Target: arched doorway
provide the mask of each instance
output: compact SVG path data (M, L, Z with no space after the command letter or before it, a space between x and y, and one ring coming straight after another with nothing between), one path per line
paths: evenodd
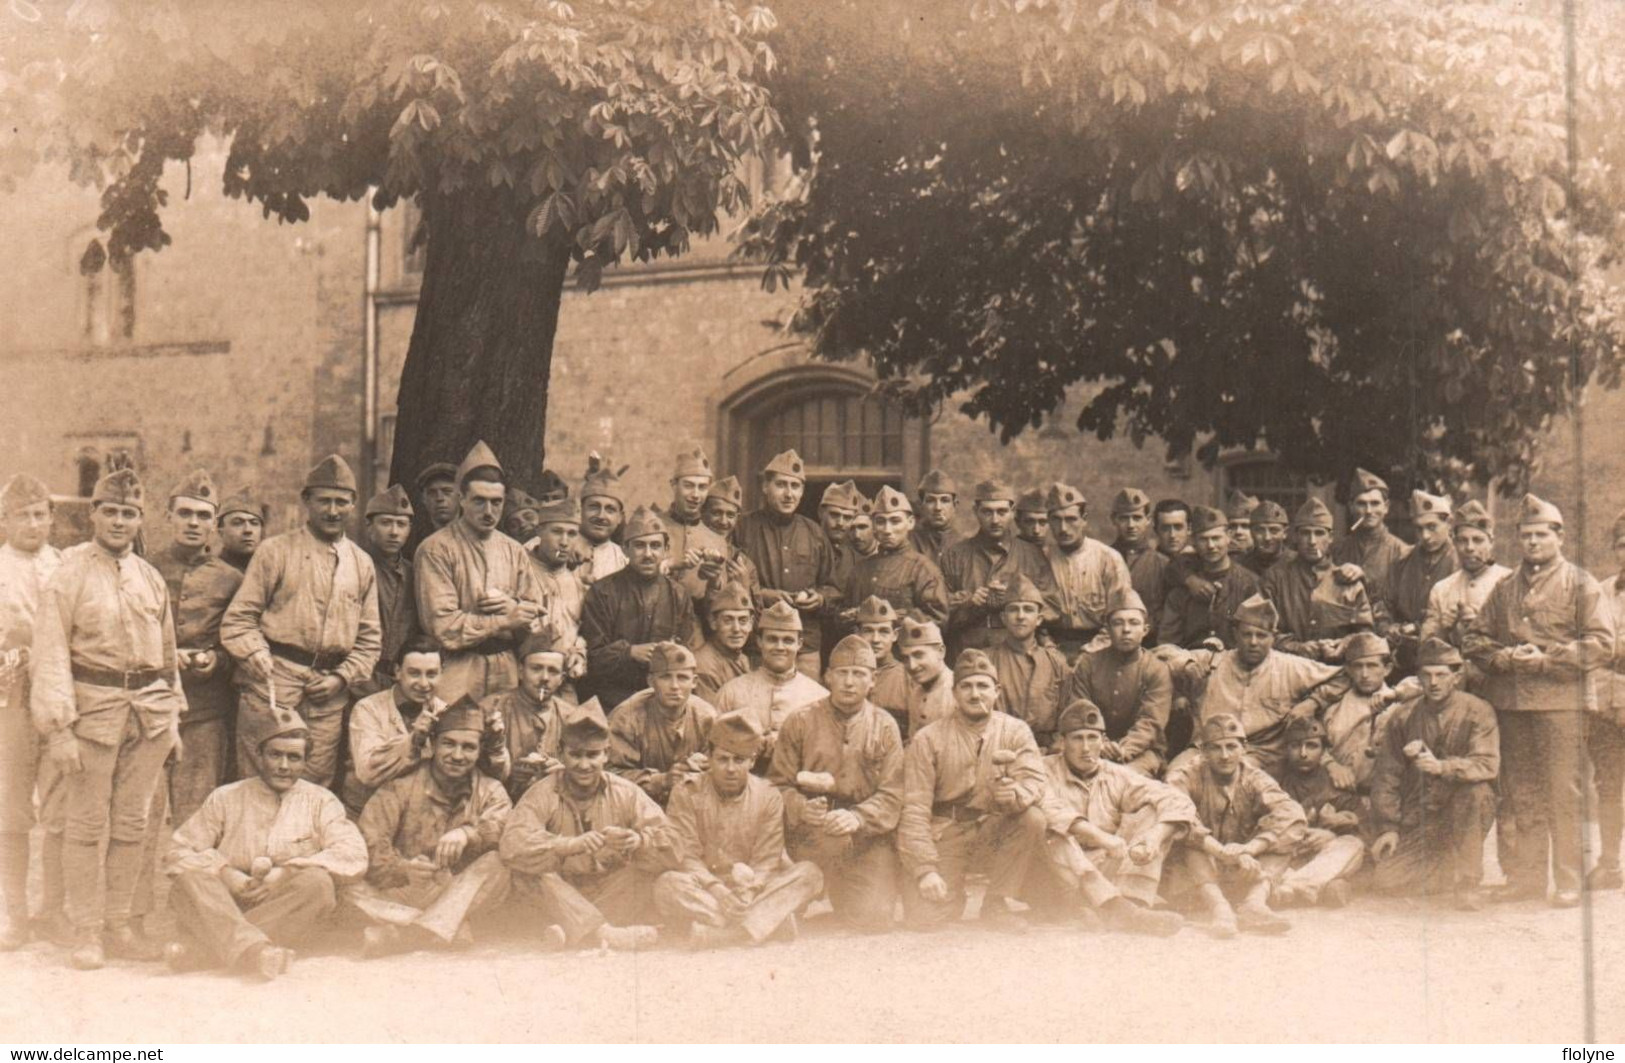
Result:
M926 425L873 395L873 378L862 370L842 365L796 365L764 376L743 387L721 405L722 452L728 472L738 476L754 500L757 473L777 453L794 448L807 465L807 488L801 510L813 518L824 489L831 483L851 479L871 498L882 484L907 491L917 481L926 458Z

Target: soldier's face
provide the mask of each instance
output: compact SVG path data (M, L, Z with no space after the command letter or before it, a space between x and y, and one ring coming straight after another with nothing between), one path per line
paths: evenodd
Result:
M263 521L258 517L247 513L235 512L228 515L221 520L218 529L223 551L236 555L252 555L260 542L263 532Z
M94 539L102 547L114 553L121 553L132 545L142 526L142 512L138 507L104 502L97 505L91 515Z
M1035 633L1041 621L1041 608L1037 603L1022 601L1006 604L1001 611L1002 622L1006 630L1016 639L1026 639Z
M938 531L947 529L951 524L956 505L956 495L941 493L924 494L920 500L926 527Z
M1476 528L1464 526L1456 529L1453 536L1460 564L1470 574L1476 574L1492 562L1494 554L1494 540L1490 535ZM1620 557L1620 544L1616 544L1616 557Z
M178 545L196 549L206 545L216 510L213 504L200 500L179 496L170 501L169 517L174 540Z
M462 730L447 730L435 737L432 753L432 760L435 770L442 778L453 781L466 778L474 768L479 755L481 741L479 732Z
M561 752L566 780L579 790L590 790L599 780L605 769L608 757L608 738L583 741L567 742Z
M876 547L876 534L873 516L861 513L854 516L848 528L848 537L855 551L866 554Z
M527 542L536 535L538 528L538 510L527 505L507 514L505 532L521 543Z
M1258 549L1267 556L1278 554L1284 545L1286 537L1286 525L1274 522L1256 524L1253 529L1253 533L1256 539Z
M1326 557L1330 547L1331 533L1328 529L1316 526L1301 526L1296 529L1296 550L1303 559L1312 563L1317 563Z
M1232 522L1229 526L1230 549L1235 552L1244 552L1253 548L1254 542L1250 524L1244 523Z
M1325 750L1324 744L1320 738L1310 738L1289 743L1286 753L1289 767L1294 771L1303 774L1311 774L1321 765Z
M659 573L661 564L666 560L667 547L664 533L639 537L626 544L626 550L630 566L644 579L654 579Z
M888 512L874 517L875 537L881 549L890 551L902 547L906 541L909 533L913 530L913 514L901 512Z
M897 633L894 624L888 620L879 622L859 624L858 634L866 641L879 662L884 662L892 657L892 649L897 637Z
M1534 564L1542 564L1555 559L1559 552L1563 541L1562 532L1549 523L1522 524L1518 530L1520 547L1524 561Z
M1423 549L1431 553L1443 549L1449 541L1449 531L1447 522L1437 514L1428 513L1417 517L1414 522L1419 544Z
M1357 659L1346 663L1345 668L1355 690L1359 694L1368 696L1380 690L1384 683L1389 670L1389 660L1385 657L1378 656Z
M855 709L867 698L873 687L873 673L870 669L859 666L844 666L825 670L825 684L830 691L831 702L837 707L846 710Z
M465 484L460 501L460 510L463 520L480 534L488 535L499 527L505 499L505 486L500 483L478 480L470 480Z
M955 679L954 694L959 711L968 718L975 720L984 718L991 713L997 700L998 683L991 677L979 673Z
M855 511L841 507L830 505L821 505L819 511L820 523L827 537L833 541L844 537L855 515Z
M1013 505L1010 501L996 500L975 503L974 512L981 534L990 539L1002 537L1009 528L1013 512Z
M279 736L266 741L260 749L261 779L274 793L284 793L292 789L303 775L307 757L307 739L302 736Z
M1222 526L1204 530L1196 539L1196 549L1201 561L1210 568L1220 566L1228 557L1230 545L1230 536L1226 527Z
M945 647L930 645L919 645L906 648L903 652L903 662L910 679L918 684L927 683L941 675L945 668Z
M1063 736L1062 751L1064 759L1070 768L1084 777L1092 776L1099 770L1106 736L1102 732L1088 727L1069 732Z
M750 610L725 609L713 611L711 615L713 637L723 648L736 653L742 651L746 645L753 628L752 614Z
M1244 750L1243 741L1233 738L1228 738L1213 742L1204 742L1201 747L1203 759L1210 767L1214 775L1222 779L1233 777L1239 769Z
M708 476L685 476L672 479L673 495L673 509L687 516L698 516L712 482L712 478Z
M1430 702L1436 703L1447 699L1455 689L1459 678L1459 673L1456 668L1448 665L1427 665L1418 669L1418 677L1422 685L1424 698Z
M717 498L707 498L701 512L702 520L709 529L724 537L730 535L737 524L740 514L740 508L727 500Z
M1135 609L1120 609L1108 618L1107 626L1114 651L1128 653L1140 647L1143 643L1147 630L1148 623L1144 614Z
M804 490L804 482L797 478L780 474L773 474L764 478L762 485L763 497L768 508L782 515L794 513L801 502Z
M744 790L755 758L728 751L713 745L709 753L707 770L717 791L724 797L735 796Z
M1112 519L1119 538L1126 543L1136 545L1143 542L1150 527L1149 515L1143 509L1128 513L1113 514Z
M667 671L657 676L651 674L650 681L656 700L664 709L674 712L686 706L694 691L697 678L695 670L688 668L680 668Z
M1050 531L1058 545L1067 549L1074 548L1081 544L1087 533L1087 523L1083 507L1075 505L1051 512L1048 517ZM1141 535L1143 533L1144 519L1142 514L1140 518ZM1123 524L1119 523L1117 527L1121 530Z
M1183 511L1170 511L1158 515L1156 519L1156 533L1161 551L1170 556L1180 554L1190 542L1189 515Z
M441 675L442 664L439 652L426 653L409 653L404 656L398 669L396 683L403 696L410 702L417 705L426 705L434 693Z
M48 539L52 518L52 504L48 501L42 501L14 509L6 513L3 522L7 542L22 553L34 553L43 547Z
M609 541L624 519L624 507L618 500L603 496L589 496L583 500L583 518L582 531L585 538L590 542L597 544Z
M795 669L796 659L803 642L802 634L797 632L776 630L762 630L758 632L758 645L763 666L770 671L782 675Z
M1242 663L1250 669L1262 663L1273 647L1275 633L1260 626L1248 624L1239 624L1236 628L1236 652Z
M1351 507L1357 518L1355 528L1376 528L1382 524L1388 514L1389 508L1389 501L1382 490L1372 489L1355 496L1351 503Z
M336 541L344 535L346 526L355 505L354 493L342 490L326 488L306 489L301 496L307 515L308 525L317 536L328 541Z
M1042 512L1024 511L1016 514L1015 520L1019 537L1036 545L1042 545L1047 537L1049 529L1046 514Z
M565 659L563 654L554 652L535 652L526 657L521 666L520 685L528 697L538 702L544 702L553 696L563 684L565 676Z
M388 514L378 514L368 519L366 533L369 544L380 553L389 558L397 557L404 548L411 531L411 519L405 516Z
M420 495L425 511L436 529L444 527L452 522L457 514L459 496L454 482L451 478L435 479L426 485Z
M580 526L572 522L549 522L539 527L536 537L540 540L536 548L537 556L546 564L553 567L562 566L574 559L576 545L580 538Z

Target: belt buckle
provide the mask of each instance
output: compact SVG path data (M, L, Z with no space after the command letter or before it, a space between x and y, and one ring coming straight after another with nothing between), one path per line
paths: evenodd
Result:
M124 689L128 691L139 689L141 685L134 685L135 678L144 670L125 670L122 675Z

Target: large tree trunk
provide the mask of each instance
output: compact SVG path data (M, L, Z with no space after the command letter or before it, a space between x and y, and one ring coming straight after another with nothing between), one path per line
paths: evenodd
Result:
M428 236L422 287L400 387L390 480L410 486L423 467L440 460L458 464L475 441L482 438L494 449L513 482L528 489L536 483L543 468L547 397L552 351L565 277L570 261L569 245L555 235L544 241L527 232L525 208L505 189L477 189L450 195L425 194L421 199Z

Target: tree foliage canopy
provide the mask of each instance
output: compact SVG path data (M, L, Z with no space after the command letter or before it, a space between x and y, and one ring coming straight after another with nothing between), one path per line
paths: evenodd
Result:
M1577 58L1578 197L1568 187L1562 6L1392 0L1339 4L1267 0L778 0L779 106L791 129L810 131L801 182L757 214L745 250L766 258L770 285L799 268L807 283L795 320L824 357L870 356L893 393L926 410L956 396L1008 438L1052 415L1074 384L1094 385L1076 423L1104 439L1121 430L1211 462L1227 449L1268 445L1293 469L1332 479L1357 461L1416 483L1524 482L1536 463L1539 435L1573 401L1575 378L1618 384L1620 292L1605 277L1621 214L1625 23L1609 3L1581 2Z
M759 79L775 62L765 38L775 24L769 9L719 0L279 0L274 3L199 3L192 0L82 0L65 9L12 5L37 17L0 18L0 188L10 187L39 160L66 162L75 181L101 188L107 257L165 247L161 179L165 162L189 160L205 134L230 144L223 190L285 221L305 220L314 196L356 200L373 190L379 207L416 194L495 190L528 204L527 223L540 238L569 238L586 283L613 261L682 251L691 234L715 231L718 213L742 205L738 163L780 132L778 117Z

